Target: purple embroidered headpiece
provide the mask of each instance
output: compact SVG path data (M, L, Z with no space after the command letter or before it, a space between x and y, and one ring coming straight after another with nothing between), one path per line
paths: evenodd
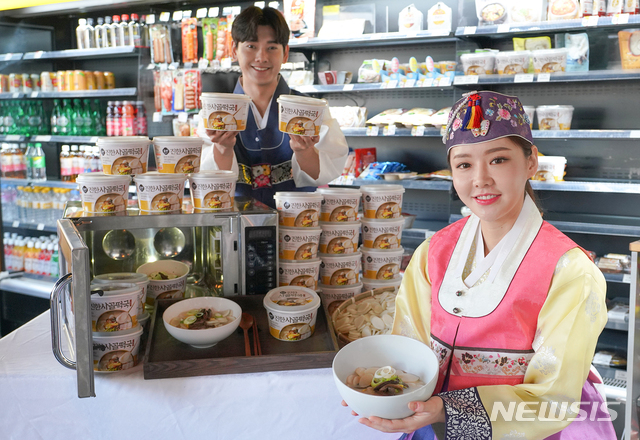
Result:
M505 95L490 91L480 91L466 94L453 106L449 116L445 134L442 141L447 147L447 152L455 146L467 144L481 143L509 136L518 136L534 144L530 127L530 121L519 99L515 97Z

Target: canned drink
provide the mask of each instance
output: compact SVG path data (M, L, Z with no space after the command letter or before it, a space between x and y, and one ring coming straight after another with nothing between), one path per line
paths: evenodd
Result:
M41 91L41 79L40 75L36 74L31 74L31 79L32 83L33 91Z
M58 92L66 91L66 78L65 71L57 71L56 76L56 83L57 81L56 87Z
M2 93L6 93L10 91L9 86L9 76L0 74L0 92Z
M74 72L72 71L66 71L64 72L65 80L65 91L71 91L75 90L74 87L74 82L73 77Z
M103 72L98 71L94 71L93 73L95 78L96 88L98 90L102 90L106 89L105 82L105 78Z
M9 84L10 92L14 93L17 92L22 92L23 90L23 79L22 74L15 74L13 73L9 75Z
M23 85L23 90L25 93L29 93L34 91L33 84L33 82L30 74L24 74L22 75Z
M105 82L106 89L115 89L115 78L113 73L111 72L104 72Z
M73 72L73 90L80 91L87 90L87 82L85 74L85 72L81 70L76 70L74 71Z
M96 81L94 73L90 71L85 71L86 82L87 90L96 90Z
M53 83L55 76L52 77L52 73L50 72L41 72L40 79L41 86L41 90L44 92L53 92L54 90L54 83Z

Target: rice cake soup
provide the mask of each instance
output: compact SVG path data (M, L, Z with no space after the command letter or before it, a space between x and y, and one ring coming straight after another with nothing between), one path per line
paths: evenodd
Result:
M381 396L393 396L413 391L426 384L417 376L395 368L391 366L379 367L359 367L346 379L346 385L353 389L360 391L366 394Z
M220 327L235 320L236 318L230 309L219 311L207 308L203 308L199 309L194 309L181 313L170 320L170 324L175 327L194 330L208 329Z

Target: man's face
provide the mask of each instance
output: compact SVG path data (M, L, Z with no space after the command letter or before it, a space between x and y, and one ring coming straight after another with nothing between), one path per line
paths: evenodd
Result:
M272 27L264 25L260 25L257 30L257 41L249 41L233 44L232 53L233 57L237 59L243 74L243 85L250 83L254 85L261 86L269 85L278 81L278 75L282 64L287 61L289 50L288 46L284 47L280 44L276 42L275 33Z

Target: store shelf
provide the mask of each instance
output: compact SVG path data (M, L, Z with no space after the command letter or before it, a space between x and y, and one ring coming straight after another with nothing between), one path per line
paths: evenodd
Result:
M640 140L640 130L533 130L532 132L534 139L592 139L596 140L605 139L614 139L621 140L636 139ZM360 137L367 136L367 127L358 127L352 128L344 126L341 130L346 137ZM384 136L407 137L414 136L411 129L405 128L397 128L395 134L391 135L387 134ZM422 137L442 137L440 129L432 128L426 128ZM382 129L379 129L378 136L384 135Z
M403 44L421 44L451 42L457 42L456 38L451 37L449 31L421 31L409 35L396 32L386 33L364 34L360 36L352 38L343 38L329 39L311 38L303 40L299 39L293 39L289 41L289 47L294 50L297 49L312 49L316 50L327 49L341 49L353 47L374 47Z
M8 53L6 54L0 54L0 62L4 62L17 61L21 60L23 58L23 54L21 53Z
M346 137L357 137L370 136L370 134L367 134L367 127L357 127L351 128L345 127L341 129L343 133ZM383 134L383 129L379 128L378 136L384 136L407 137L413 136L411 133L412 130L408 128L397 128L395 134L391 135L387 134L388 135ZM430 128L426 128L423 133L420 137L441 137L440 129Z
M26 93L24 97L27 98L67 98L71 99L76 98L87 98L110 97L128 96L127 97L137 96L137 87L131 87L129 88L121 88L98 90L69 91L61 92L36 92Z
M138 55L142 48L131 46L126 46L122 47L97 49L76 49L57 51L50 51L46 52L42 51L25 53L22 59L26 61L39 60L62 59L97 58L118 56L125 56ZM0 59L3 57L0 54Z
M440 191L449 191L452 185L450 181L442 180L413 180L409 179L393 181L375 180L368 180L356 179L354 182L354 186L370 185L382 184L380 185L389 184L394 184L401 185L407 189L431 190Z
M625 284L630 284L631 276L630 274L617 274L603 273L605 279L609 282Z
M336 85L314 85L294 86L290 87L302 93L332 93L355 92L373 91L406 90L416 90L428 88L451 89L452 87L449 82L445 85L433 84L435 85L425 86L399 87L391 88L387 87L388 83L358 83L354 84L348 84L344 85L340 84Z
M48 277L40 279L30 278L26 276L10 278L0 281L0 290L12 292L47 299L49 299L56 280Z
M26 94L21 92L2 92L4 93L0 93L0 100L13 99L17 99L24 98Z
M78 184L74 182L70 182L54 180L38 180L38 181L26 179L6 178L2 177L2 184L9 184L21 186L30 185L50 187L54 188L58 188L77 189Z
M0 135L0 142L22 142L26 141L27 137L28 136L20 135Z
M458 27L455 32L455 36L467 38L479 37L502 38L509 38L513 36L525 34L534 34L538 35L544 32L564 32L580 30L583 31L587 28L621 28L632 27L640 25L640 16L636 15L620 14L620 17L588 17L570 20L565 20L549 21L533 23L524 23L520 25L510 24L476 27L477 26Z
M31 142L49 142L83 144L95 144L98 140L100 136L68 136L46 135L39 135L37 136L32 136L30 139Z
M534 190L541 191L579 192L609 193L632 194L640 194L640 184L628 183L606 182L565 181L561 182L531 181L532 186Z
M11 222L7 221L3 221L2 224L3 228L17 228L25 230L28 230L57 233L57 229L56 226L43 224L43 223L38 224L32 223L27 223L16 221Z
M459 86L463 86L474 87L478 85L524 84L529 84L545 82L561 83L562 82L591 82L602 81L633 80L640 79L640 69L634 70L599 70L584 72L570 72L547 74L523 74L510 76L504 75L459 75L454 78L454 85Z

